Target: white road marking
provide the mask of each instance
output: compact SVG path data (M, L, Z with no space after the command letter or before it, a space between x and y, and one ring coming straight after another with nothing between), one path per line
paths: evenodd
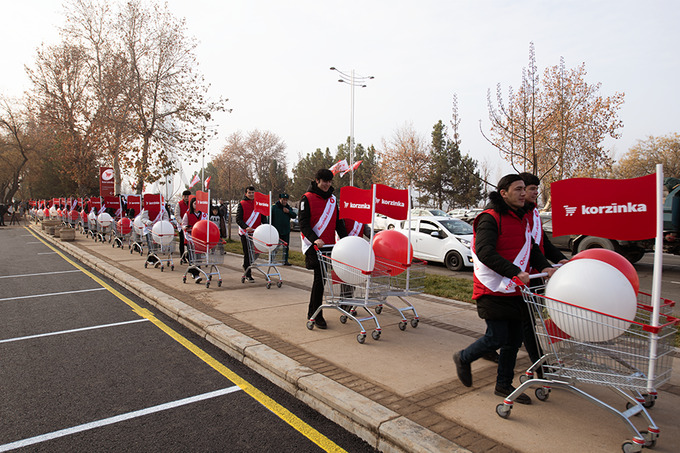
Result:
M72 291L61 292L55 293L50 293L34 295L22 296L15 297L5 298L0 299L0 302L5 301L23 299L42 297L57 296L62 295L79 293L106 290L106 288L100 288L89 289Z
M37 255L44 255L51 254L55 254L58 252L39 252L41 253L37 253Z
M44 337L78 332L118 326L149 321L148 319L142 318L142 319L101 325L66 330L54 332L33 335L0 340L0 343L5 343L24 340Z
M37 241L33 241L29 242L24 243L26 244L44 244L43 242Z
M4 276L0 276L0 279L7 278L19 278L35 276L50 275L56 274L71 273L76 273L81 271L77 270L60 271L46 272L42 273L22 274Z
M0 452L7 451L28 446L85 431L109 425L158 412L175 408L181 406L221 396L241 390L238 386L234 386L227 388L167 403L140 410L72 427L33 437L9 443L0 446Z

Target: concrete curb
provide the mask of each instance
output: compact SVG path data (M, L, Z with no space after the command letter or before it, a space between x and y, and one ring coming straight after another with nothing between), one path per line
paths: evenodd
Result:
M464 453L469 451L412 421L284 355L270 347L255 340L167 294L82 250L73 243L58 241L31 225L31 230L54 246L63 250L128 290L142 298L168 316L177 321L225 352L344 428L360 437L372 446L384 452L420 452L424 453L447 452Z

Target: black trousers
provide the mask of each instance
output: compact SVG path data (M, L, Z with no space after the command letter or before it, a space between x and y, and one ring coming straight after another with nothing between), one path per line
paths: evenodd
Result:
M247 268L249 268L251 264L250 257L249 245L248 240L246 235L240 235L244 259L243 257L243 270L244 268L246 278L251 278L252 276L251 270Z
M280 234L279 236L280 240L281 240L287 244L284 249L284 263L288 263L289 261L289 251L290 237L290 233L286 233L288 234Z
M183 256L185 251L185 237L184 230L181 228L178 229L179 241L179 252L180 260Z
M323 300L324 287L325 281L322 273L321 264L317 257L317 253L311 246L306 253L306 265L307 269L312 269L314 272L314 277L310 295L307 318L310 319L318 307L322 306ZM324 320L322 311L317 315L316 319Z

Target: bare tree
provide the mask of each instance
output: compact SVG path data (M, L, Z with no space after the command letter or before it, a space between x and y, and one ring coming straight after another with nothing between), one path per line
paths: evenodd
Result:
M426 139L415 131L412 124L408 124L396 130L392 138L388 140L382 139L382 148L379 152L380 160L379 182L401 188L407 188L414 182L423 177L428 165L428 144Z
M0 189L1 201L8 205L19 189L22 180L26 165L29 160L30 137L26 133L27 116L16 103L12 103L4 98L0 98Z

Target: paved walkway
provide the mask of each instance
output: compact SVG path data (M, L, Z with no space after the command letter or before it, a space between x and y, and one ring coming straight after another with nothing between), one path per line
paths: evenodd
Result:
M282 288L266 289L262 278L255 274L256 284L241 284L241 256L227 254L221 268L223 283L219 289L214 282L209 289L191 282L181 283L185 268L175 258L175 270L144 269L141 255L92 241L77 233L75 243L59 242L34 226L33 230L104 274L127 287L236 357L329 418L357 434L382 451L562 452L567 451L621 451L622 442L630 439L630 433L623 423L608 412L570 393L554 390L546 402L541 402L530 392L533 402L530 406L516 404L508 420L497 417L495 407L502 399L493 395L495 364L481 360L473 364L474 387L465 389L457 380L451 357L453 352L465 347L484 332L484 323L477 316L473 305L425 295L411 298L420 316L420 326L401 331L398 327L399 318L387 307L379 317L383 332L378 342L368 336L363 346L356 341L358 326L350 321L343 325L331 309L324 314L330 328L307 330L305 317L312 277L311 271L293 266L280 268L284 281ZM675 370L671 382L661 387L658 400L650 413L662 432L654 451L676 452L680 439L677 421L680 414L680 354L674 353ZM602 387L584 386L584 390L618 408L622 408L622 400ZM524 370L530 363L522 350L516 371ZM632 419L640 431L646 429L640 416Z

